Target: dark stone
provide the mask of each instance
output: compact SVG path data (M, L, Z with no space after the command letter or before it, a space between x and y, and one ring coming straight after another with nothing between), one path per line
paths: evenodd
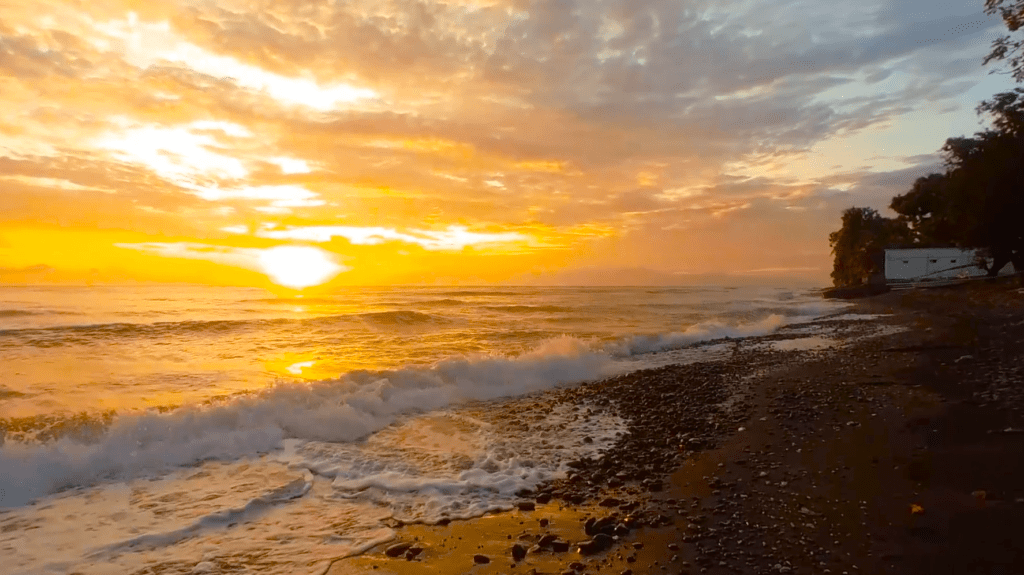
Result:
M593 526L593 533L588 532L587 535L593 535L599 533L604 533L610 535L615 535L615 528L616 520L614 516L608 516L596 521Z
M515 561L519 561L523 559L526 555L527 551L526 547L520 544L514 544L511 549L511 555Z
M541 493L536 496L535 500L537 504L545 504L551 501L551 497L552 497L550 493Z
M402 542L390 546L385 549L385 554L389 557L397 557L402 555L408 551L412 546L412 542Z
M473 559L476 564L486 564L490 563L490 558L484 555L480 554L475 554Z
M592 539L584 541L579 544L579 553L586 555L597 553L605 550L611 547L614 541L612 537L603 533L599 533Z
M518 509L521 511L535 511L535 503L528 501L518 502Z
M558 552L566 552L569 550L570 546L569 542L559 539L557 539L551 542L551 547L553 551Z
M549 534L543 536L538 542L539 547L547 547L551 545L551 543L557 540L558 536L553 534Z
M617 499L612 497L608 497L600 502L599 505L605 507L614 507L619 506L622 502Z

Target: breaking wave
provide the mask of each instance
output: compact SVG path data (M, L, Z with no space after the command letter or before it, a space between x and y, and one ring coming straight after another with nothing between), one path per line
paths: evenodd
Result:
M0 507L21 506L36 498L66 488L160 472L209 459L229 460L277 450L287 438L339 443L356 441L387 426L405 414L431 411L468 401L517 396L621 373L625 368L617 359L729 337L745 337L771 333L795 318L775 315L751 324L732 326L714 322L699 323L682 332L636 337L600 344L568 336L550 339L516 358L480 355L443 360L429 367L411 367L387 371L354 371L337 379L314 382L283 382L264 390L205 405L189 405L167 412L129 412L112 418L101 433L86 438L66 436L44 443L7 440L0 448ZM433 316L416 312L386 312L362 315L380 322L410 322L433 321Z

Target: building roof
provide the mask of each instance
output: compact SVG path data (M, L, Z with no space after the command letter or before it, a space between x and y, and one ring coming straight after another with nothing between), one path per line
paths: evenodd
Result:
M945 257L972 256L976 255L976 249L946 248L911 248L907 249L885 249L886 257L899 258L924 257Z

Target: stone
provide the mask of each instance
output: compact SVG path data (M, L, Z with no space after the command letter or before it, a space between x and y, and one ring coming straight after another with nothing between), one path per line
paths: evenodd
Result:
M612 537L603 533L599 533L592 539L580 542L578 547L581 554L588 555L598 553L611 547L614 541Z
M512 558L516 561L520 561L526 556L527 552L527 548L520 544L514 544L511 549L511 554Z
M535 503L528 501L518 502L518 509L521 511L535 511Z
M385 554L389 557L398 557L406 553L412 546L412 542L402 542L390 546L385 549Z
M543 536L538 542L539 547L547 547L551 545L554 541L558 540L558 536L553 534L549 534Z
M476 564L486 564L490 563L490 558L485 555L479 554L475 554L473 559Z

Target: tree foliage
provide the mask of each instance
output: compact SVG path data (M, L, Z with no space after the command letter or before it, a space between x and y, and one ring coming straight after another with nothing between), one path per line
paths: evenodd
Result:
M980 248L994 259L988 273L993 276L1009 261L1017 271L1024 271L1024 89L1017 88L994 96L977 107L978 115L988 115L993 127L969 137L949 138L941 148L946 171L918 178L908 192L893 198L890 208L899 215L895 220L884 218L871 208L850 208L843 212L841 229L831 234L829 239L834 257L833 282L838 286L856 286L883 267L885 247L901 246ZM983 62L1006 61L1015 80L1024 83L1024 39L1006 35L996 40ZM985 13L1000 16L1011 35L1024 27L1024 0L985 0Z
M1014 39L1009 35L1004 35L993 42L992 50L983 61L983 65L995 61L1007 60L1014 79L1019 82L1024 81L1024 39ZM1017 32L1024 24L1024 0L985 0L985 12L990 15L999 15L1003 20L1009 32Z
M910 191L893 199L890 206L910 228L916 242L925 245L953 245L966 248L984 248L995 260L989 272L994 275L1007 261L1012 261L1016 269L1024 269L1024 89L999 94L977 106L978 113L991 115L994 128L978 133L972 138L949 138L942 148L946 172L918 179Z
M853 286L862 285L867 277L883 271L884 261L884 250L888 247L905 244L911 240L910 231L904 222L883 217L874 208L850 207L843 212L841 228L829 235L829 240L834 258L832 277L835 286Z

